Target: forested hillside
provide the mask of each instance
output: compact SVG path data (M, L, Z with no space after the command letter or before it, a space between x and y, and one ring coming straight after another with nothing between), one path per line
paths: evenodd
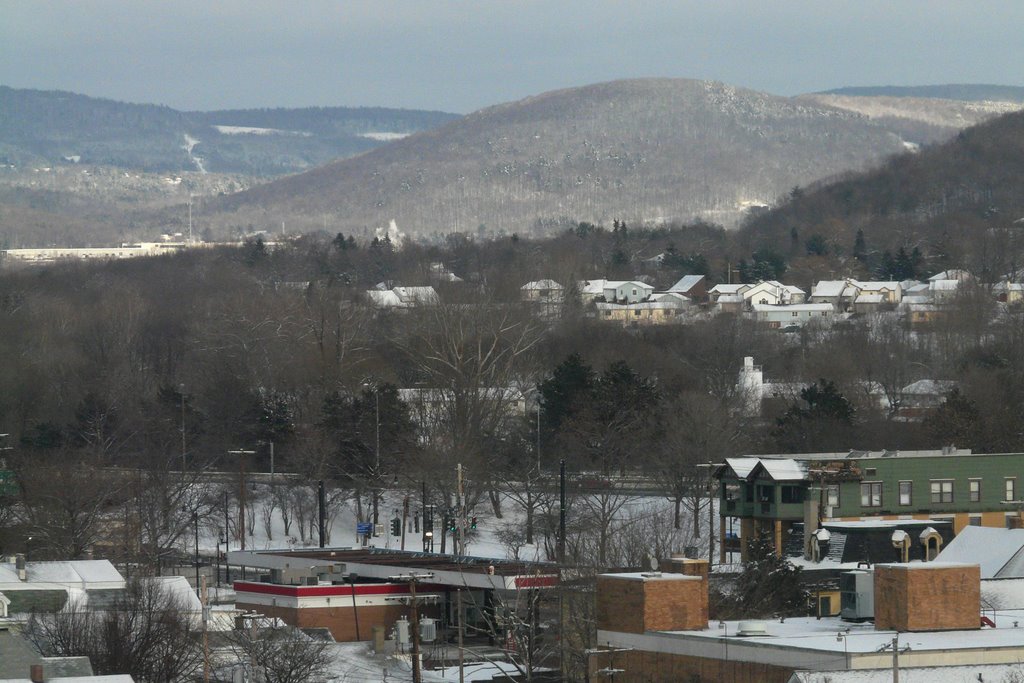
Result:
M392 219L409 234L429 235L453 231L489 233L543 231L570 221L610 222L614 217L634 221L691 220L695 217L730 225L750 206L771 203L789 189L839 172L864 168L904 149L898 136L856 113L709 82L675 79L648 79L612 82L558 91L484 109L446 126L411 137L367 154L217 200L211 220L222 232L281 223L313 228L325 221L348 233L386 225Z
M835 182L793 192L787 204L748 222L737 237L739 246L747 250L768 249L804 260L803 267L818 270L879 272L901 248L907 253L916 250L934 272L949 267L965 267L991 280L1020 266L1022 219L1024 215L1024 112L1012 113L962 132L951 142L892 159L878 169Z
M205 112L181 112L165 106L125 103L65 92L14 89L0 85L0 164L16 165L76 163L122 167L138 171L157 172L198 171L270 176L303 170L378 147L388 138L373 135L380 133L403 135L434 127L459 117L449 113L379 108L325 108L240 110Z

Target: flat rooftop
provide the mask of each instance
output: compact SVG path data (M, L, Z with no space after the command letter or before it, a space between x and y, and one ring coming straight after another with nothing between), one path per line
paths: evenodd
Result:
M707 629L700 631L654 631L638 634L599 630L597 641L615 647L632 647L639 650L704 657L714 659L776 663L782 661L799 669L824 670L883 668L892 664L891 641L898 636L901 662L908 666L931 666L962 663L967 651L984 652L987 663L1011 663L1024 660L1024 610L986 610L983 615L994 621L996 628L986 627L974 630L899 633L889 630L876 630L873 623L846 622L834 616L817 619L813 617L761 620L766 630L765 635L739 636L742 621L710 622Z
M228 553L228 565L273 569L294 569L318 567L328 565L345 565L339 573L356 573L361 577L383 579L404 575L434 575L430 582L484 588L512 589L527 587L548 587L557 584L558 568L554 563L528 562L470 556L459 557L443 554L375 548L345 548L260 550L256 551L232 551Z

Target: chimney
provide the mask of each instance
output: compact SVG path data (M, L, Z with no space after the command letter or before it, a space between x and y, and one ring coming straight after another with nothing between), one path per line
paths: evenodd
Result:
M43 664L32 664L30 667L30 680L34 683L43 683L44 681Z
M27 579L26 560L24 554L18 553L15 560L18 579L24 583Z
M92 548L85 550L83 555L83 559L86 560L90 561L94 559L94 554Z

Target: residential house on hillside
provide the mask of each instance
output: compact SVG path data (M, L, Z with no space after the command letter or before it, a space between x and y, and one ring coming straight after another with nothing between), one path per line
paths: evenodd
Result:
M783 305L800 304L805 301L806 295L802 289L791 285L785 285L777 281L762 281L748 289L741 292L745 300L751 305L755 304L777 306Z
M603 291L604 300L609 303L616 303L620 304L629 303L635 303L648 300L654 292L654 287L644 282L633 280L631 281L605 281Z
M686 275L666 290L667 293L680 294L687 297L695 303L702 303L708 300L708 293L705 276L701 275Z
M1024 301L1024 284L1016 282L1011 282L1005 279L994 285L992 291L998 302L1009 304L1018 304Z
M379 288L366 291L367 300L374 308L389 309L406 309L418 306L434 306L440 303L439 296L432 286L419 286L413 287L400 286L387 289Z
M755 284L719 284L709 290L710 301L714 304L716 312L727 313L739 313L745 310L752 310L753 305L772 306L799 304L804 303L806 296L805 292L799 288L791 285L785 285L777 281L762 281Z
M563 295L564 289L558 282L550 279L541 279L543 280L532 281L525 284L520 288L522 300L533 302L556 303L561 303Z
M587 280L579 281L578 286L582 303L585 304L591 303L604 296L604 288L608 280L604 279L597 279L595 280Z
M646 300L633 303L615 303L599 302L595 304L598 319L603 320L616 321L629 326L660 324L680 321L681 317L694 306L689 298L679 294L666 292L653 294Z
M825 322L829 321L834 312L831 304L823 303L794 304L784 305L770 305L755 303L751 306L753 319L767 324L771 328L782 328L790 326L802 326L814 320Z
M921 421L930 413L945 402L947 396L957 385L956 381L946 380L922 379L903 387L900 392L900 402L897 413L898 418L908 421Z
M901 283L893 281L862 281L848 278L844 280L819 281L813 288L809 300L813 303L829 303L839 312L870 313L887 304L895 305L899 303L903 294Z

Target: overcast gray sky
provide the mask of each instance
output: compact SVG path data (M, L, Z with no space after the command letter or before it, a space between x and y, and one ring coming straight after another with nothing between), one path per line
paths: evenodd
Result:
M784 95L851 85L990 83L1024 86L1024 3L1019 0L867 0L847 1L733 0L672 1L482 0L305 0L282 2L259 0L89 0L0 0L0 84L26 88L61 89L127 101L160 103L183 109L324 105L411 107L463 112L549 90L627 77L660 76L711 79Z

